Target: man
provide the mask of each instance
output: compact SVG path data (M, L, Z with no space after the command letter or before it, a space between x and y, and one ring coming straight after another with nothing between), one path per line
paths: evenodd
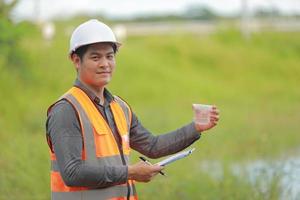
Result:
M69 200L86 199L90 200L107 199L138 199L133 181L148 182L164 168L157 165L149 165L142 161L132 165L128 163L129 151L133 149L151 158L157 158L175 153L187 147L200 138L200 132L210 129L216 125L219 117L218 111L215 107L211 112L210 122L206 125L201 125L193 122L175 131L159 136L154 136L144 128L130 108L120 97L114 96L106 89L106 85L110 82L115 68L115 56L120 44L116 40L112 30L106 25L96 20L89 20L76 28L71 37L70 44L70 57L77 71L77 78L72 88L68 91L48 109L48 115L46 127L48 143L51 151L51 183L52 199L56 200L60 199Z

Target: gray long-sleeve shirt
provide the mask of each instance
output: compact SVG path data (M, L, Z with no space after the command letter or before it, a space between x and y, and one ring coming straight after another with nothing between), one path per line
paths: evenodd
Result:
M53 106L48 116L46 124L46 131L51 141L56 157L58 166L63 179L68 186L104 187L114 184L123 183L127 182L128 170L127 166L99 166L89 165L82 161L82 154L83 140L81 132L80 125L76 112L70 103L65 100L61 100ZM135 114L132 112L132 117L130 131L130 147L135 150L151 158L157 158L175 153L187 147L200 138L200 134L196 130L193 122L174 131L161 135L155 136L142 126ZM117 130L109 104L114 98L106 88L104 94L105 101L104 105L100 105L100 99L91 91L83 85L80 81L76 80L74 86L82 89L91 99L95 104L100 112L111 128L116 140L119 145L120 143Z

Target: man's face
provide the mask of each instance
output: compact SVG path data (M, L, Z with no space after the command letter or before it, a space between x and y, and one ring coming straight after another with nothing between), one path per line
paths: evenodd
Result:
M73 56L72 59L78 72L78 78L83 82L91 87L96 88L103 87L109 83L115 68L115 54L111 44L109 43L96 43L89 46L87 50L82 59L81 59L76 55Z

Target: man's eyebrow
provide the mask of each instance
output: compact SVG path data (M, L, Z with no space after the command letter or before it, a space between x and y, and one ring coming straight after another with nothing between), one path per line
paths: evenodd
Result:
M91 53L90 51L90 55L99 55L101 54L96 51L92 51Z
M112 51L110 51L106 54L114 54L116 52Z
M92 51L91 50L90 55L100 55L102 54L96 51ZM116 53L112 50L113 51L110 51L104 54L107 55Z

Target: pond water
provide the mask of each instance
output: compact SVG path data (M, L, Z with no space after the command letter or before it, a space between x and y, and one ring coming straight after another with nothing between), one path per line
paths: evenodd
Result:
M277 184L279 188L280 192L280 200L300 200L300 158L294 157L295 158L290 158L272 161L262 160L258 160L249 162L235 163L229 165L229 170L231 174L239 178L243 178L247 180L253 187L257 188L258 192L267 196L272 184ZM201 163L200 167L202 171L209 174L213 179L220 181L224 178L224 167L222 163L218 161L212 161L208 160Z

